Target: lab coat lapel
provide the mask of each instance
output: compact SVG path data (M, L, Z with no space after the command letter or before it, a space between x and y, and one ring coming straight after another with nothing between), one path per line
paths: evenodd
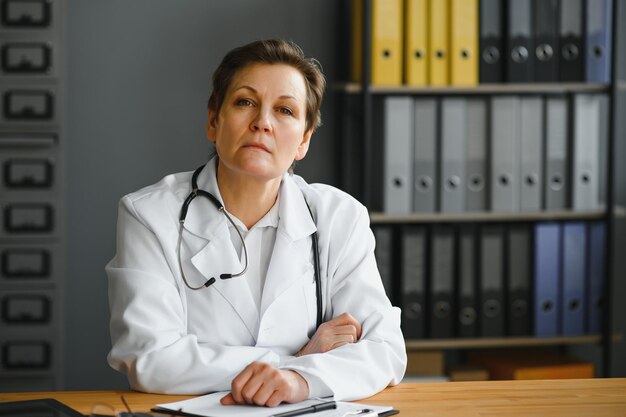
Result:
M280 189L279 220L275 243L264 286L261 305L262 316L272 304L288 289L295 284L306 284L305 276L313 277L313 273L308 273L313 269L312 258L311 234L317 230L309 212L303 194L290 176L286 173L283 177L283 182Z
M251 335L256 341L259 318L259 313L245 276L236 277L222 280L219 276L224 273L236 273L244 269L232 245L227 225L223 222L223 227L218 228L219 234L215 234L209 237L209 241L191 260L196 269L207 279L213 277L217 280L207 291L218 291L230 304L234 310L244 323Z
M217 280L211 287L200 291L217 291L228 301L256 340L258 326L259 314L248 284L245 280L245 276L223 280L218 277L224 273L236 273L242 270L242 265L230 239L227 220L206 197L197 196L190 205L185 224L185 232L183 240L185 247L185 251L191 259L191 263L207 280L213 277ZM198 187L208 191L217 196L218 192L210 185L209 176L215 176L214 161L212 159L198 176ZM199 285L203 282L190 282L191 285Z

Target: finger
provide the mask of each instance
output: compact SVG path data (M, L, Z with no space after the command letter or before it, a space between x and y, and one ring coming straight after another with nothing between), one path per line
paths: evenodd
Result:
M225 396L221 398L220 403L223 405L232 405L236 404L236 402L233 397L231 393L230 393Z
M242 395L242 391L245 386L254 373L255 364L254 362L249 365L241 372L234 378L231 384L231 394L235 402L241 404L246 402Z
M260 375L256 374L251 378L249 379L244 387L242 387L241 394L246 404L256 404L254 399L261 388L263 386L264 382L263 378Z
M337 335L334 339L331 349L334 349L340 346L342 346L346 344L354 343L351 335Z
M328 322L334 326L351 325L355 327L357 339L360 339L362 331L361 325L353 316L346 312L332 320Z
M274 391L270 397L266 400L265 405L268 407L275 407L279 405L284 401L285 397L285 393L284 393L280 391Z
M353 325L345 325L343 326L339 326L335 328L335 334L338 335L350 335L354 338L353 342L357 342L357 328Z
M242 391L242 395L248 404L264 405L266 401L272 393L276 384L276 377L280 374L278 370L271 365L264 363L258 363L253 367L254 371L254 375L248 381Z
M357 321L348 313L346 312L338 316L327 322L325 322L334 326L345 325L353 324L353 323Z
M271 381L265 381L259 388L253 397L251 403L261 406L267 406L268 399L276 392L276 388Z
M350 344L347 342L338 342L334 345L333 346L331 350L334 349L338 348L342 346Z

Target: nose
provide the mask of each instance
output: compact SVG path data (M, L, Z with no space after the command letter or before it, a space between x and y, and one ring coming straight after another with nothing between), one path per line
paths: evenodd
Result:
M251 127L253 131L261 131L265 133L268 133L272 131L271 116L269 109L260 108L256 114L252 122Z

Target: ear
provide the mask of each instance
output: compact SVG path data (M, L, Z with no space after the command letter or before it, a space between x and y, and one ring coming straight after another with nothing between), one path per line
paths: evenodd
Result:
M312 138L313 129L309 129L304 135L302 140L300 144L297 149L296 155L295 156L295 160L299 161L303 159L307 153L308 152L311 136Z
M206 129L206 135L208 140L212 142L216 142L217 124L217 120L218 114L213 109L209 108L208 113Z

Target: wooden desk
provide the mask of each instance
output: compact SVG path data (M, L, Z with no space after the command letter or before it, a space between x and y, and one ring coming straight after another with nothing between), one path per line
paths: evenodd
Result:
M626 417L626 379L588 379L588 380L453 382L423 383L407 383L387 389L377 395L362 401L369 404L392 405L401 412L401 416L456 417L526 417L530 416L553 417L557 416L570 417ZM127 391L80 391L75 392L23 393L0 393L0 402L42 398L54 398L83 413L88 413L94 403L108 403L124 411L119 395L123 394L134 411L146 411L156 404L190 398L190 396L173 396L149 394Z

